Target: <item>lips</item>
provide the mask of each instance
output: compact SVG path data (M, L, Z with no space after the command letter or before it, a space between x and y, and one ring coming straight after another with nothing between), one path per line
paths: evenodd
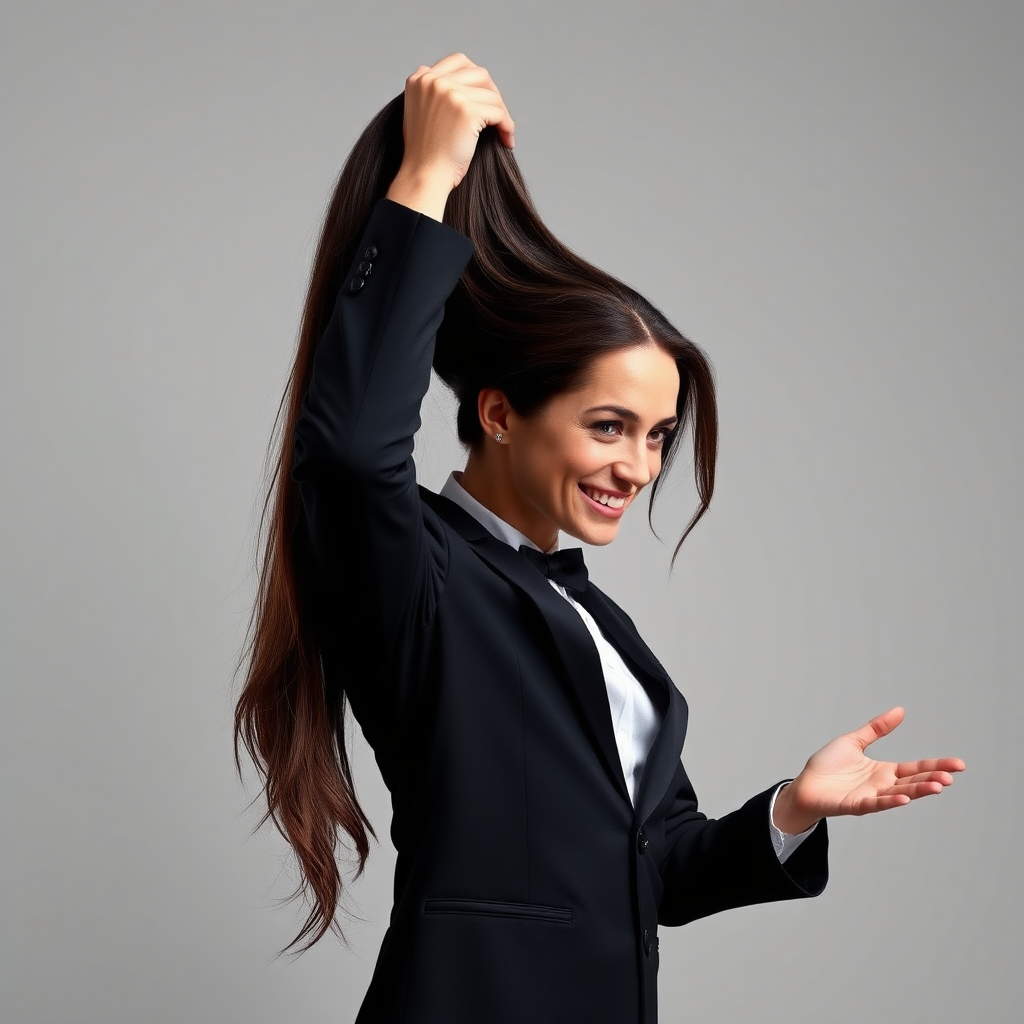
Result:
M581 485L579 487L591 508L605 517L614 518L621 516L630 496Z

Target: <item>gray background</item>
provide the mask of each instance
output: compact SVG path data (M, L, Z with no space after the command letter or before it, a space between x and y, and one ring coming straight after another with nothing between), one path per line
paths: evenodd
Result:
M0 447L2 454L2 1006L4 1022L351 1021L369 978L389 907L388 803L375 769L356 737L358 790L383 840L348 898L350 951L330 937L296 963L273 955L296 932L302 909L278 904L296 879L283 842L269 829L247 838L256 818L230 761L231 676L254 591L253 543L266 445L290 363L311 254L334 175L362 127L418 67L459 49L490 69L517 122L517 155L544 219L568 244L644 291L711 354L719 378L722 426L719 482L710 514L687 542L675 572L636 511L613 546L589 554L593 574L634 616L692 707L684 758L707 813L719 815L800 766L817 746L898 702L909 710L903 727L872 749L885 758L962 755L969 769L944 795L870 818L832 820L831 883L818 900L738 910L662 934L661 1002L664 1021L1018 1021L1020 928L1021 426L1021 4L1003 3L379 3L326 5L4 4L0 37L2 136ZM435 488L460 460L447 396L432 389L417 450L422 479ZM655 521L665 539L676 537L695 500L688 467L681 462Z

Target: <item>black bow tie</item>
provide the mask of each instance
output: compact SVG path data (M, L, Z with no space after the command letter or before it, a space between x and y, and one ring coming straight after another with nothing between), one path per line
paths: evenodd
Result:
M545 576L567 589L581 593L587 588L588 574L581 548L570 548L547 554L523 544L519 549Z

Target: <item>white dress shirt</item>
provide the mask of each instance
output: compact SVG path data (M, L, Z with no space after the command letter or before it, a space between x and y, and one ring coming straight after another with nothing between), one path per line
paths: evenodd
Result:
M549 579L550 585L578 612L592 637L599 653L620 761L631 799L634 803L648 754L661 724L659 714L646 691L602 632L590 613L575 601L564 588ZM453 471L439 493L460 506L498 539L517 549L524 544L540 551L537 545L471 496L460 484L461 472ZM776 854L783 863L815 827L796 835L784 833L773 825L772 814L777 794L786 783L782 783L773 794L769 810L769 825ZM557 541L551 552L559 549Z

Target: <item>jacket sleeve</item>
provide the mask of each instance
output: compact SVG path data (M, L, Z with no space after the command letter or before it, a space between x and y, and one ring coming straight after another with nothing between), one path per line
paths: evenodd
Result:
M711 820L698 810L696 797L681 762L674 778L674 795L665 819L663 853L659 866L664 887L658 913L659 924L680 925L725 910L758 903L816 896L823 891L828 879L828 836L824 818L785 862L780 864L772 843L768 821L770 799L779 782L753 797L736 810L720 818Z
M361 639L392 643L399 625L411 616L428 619L440 594L447 562L443 534L435 522L425 523L412 456L421 402L428 388L436 332L444 314L444 305L473 253L472 240L439 221L383 197L374 207L313 360L312 374L296 426L292 475L300 490L306 549L315 569L319 594L331 613L343 611L348 629L370 630Z

